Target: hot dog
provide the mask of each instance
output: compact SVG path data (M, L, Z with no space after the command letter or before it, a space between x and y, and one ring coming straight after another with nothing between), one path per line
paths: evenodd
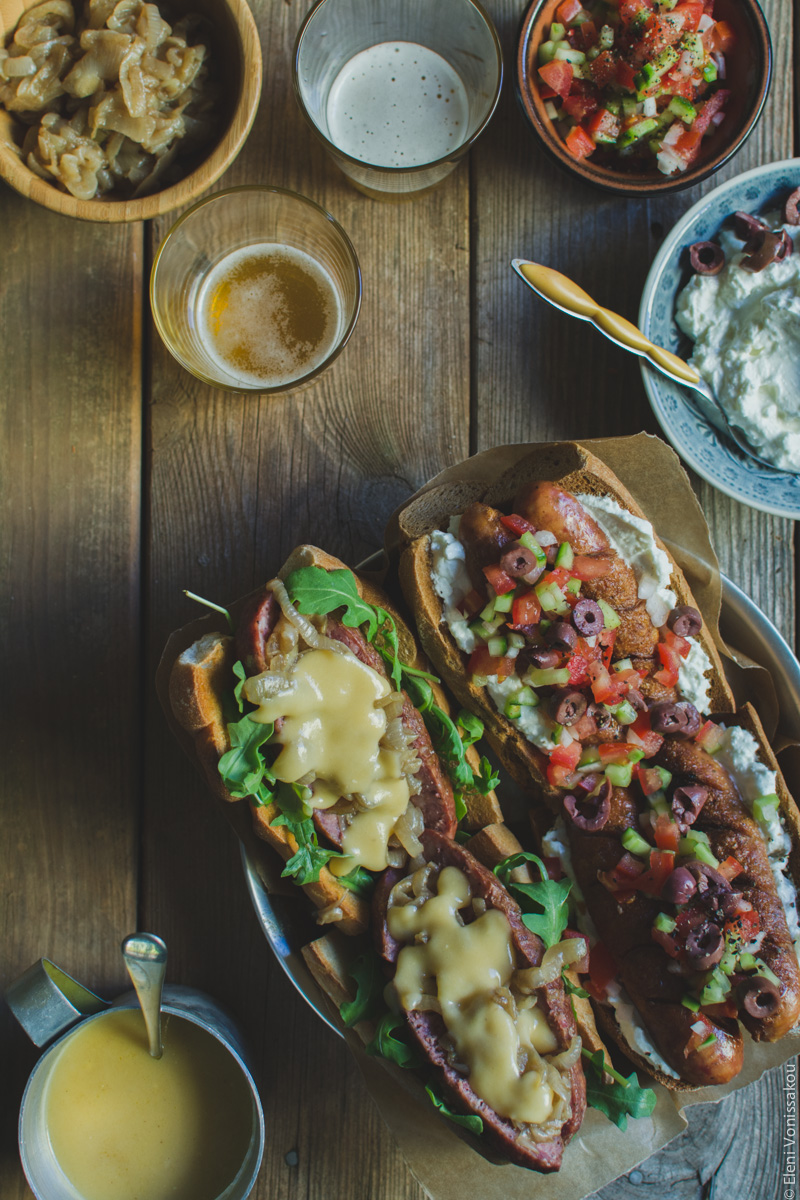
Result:
M466 761L440 761L423 718L435 711L434 725L447 717L444 696L434 687L421 714L402 685L430 687L412 637L387 597L315 547L301 547L269 585L232 609L233 633L207 632L180 651L170 643L169 702L216 794L227 801L250 804L256 833L276 848L317 909L317 919L336 930L307 948L307 961L327 994L340 1004L348 995L347 956L335 947L337 933L373 935L388 975L408 971L394 912L407 879L426 877L414 905L443 877L467 890L452 914L452 934L479 942L495 965L459 953L441 960L440 996L446 1009L447 982L462 970L482 993L469 993L474 1022L460 1024L470 1043L454 1041L454 1028L405 993L397 995L408 1016L408 1033L421 1050L426 1075L435 1076L455 1112L479 1118L492 1144L508 1159L541 1171L557 1170L565 1144L579 1126L585 1106L585 1088L575 1021L562 984L561 970L586 950L582 938L554 948L545 962L545 944L522 923L519 909L497 878L453 839L457 821L454 787L446 767L454 771L463 824L475 826L501 816L492 792L478 782L468 788ZM501 1026L512 1052L513 1070L487 1072L479 1022L484 1018Z
M635 1061L673 1088L726 1082L741 1069L743 1044L739 1020L757 1041L777 1039L800 1018L800 974L793 940L800 934L786 848L798 835L798 816L757 719L749 710L737 717L721 662L685 580L631 496L604 466L581 448L582 465L557 479L540 476L534 463L504 498L492 486L456 513L428 508L405 519L409 535L399 557L399 578L426 652L461 703L479 713L500 759L532 799L540 836L556 814L559 827L544 840L547 854L559 853L575 880L575 892L596 943L593 989L608 1029ZM751 764L741 770L733 760L733 742ZM762 778L760 794L746 795L754 773Z

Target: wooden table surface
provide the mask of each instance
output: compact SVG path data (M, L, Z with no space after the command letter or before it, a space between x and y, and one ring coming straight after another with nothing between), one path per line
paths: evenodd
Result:
M225 602L265 581L297 542L312 540L353 564L380 546L385 521L396 505L439 469L497 443L657 432L634 359L534 299L509 269L512 256L533 257L571 274L602 302L635 319L644 278L665 232L698 197L700 188L652 203L606 197L560 174L535 146L516 106L509 71L523 0L485 0L505 46L506 78L498 112L471 155L437 190L412 202L388 206L350 188L305 126L289 87L291 51L308 0L254 0L266 63L262 104L246 148L219 185L273 183L309 195L338 217L356 245L364 277L363 309L351 342L333 367L309 389L277 399L234 396L202 385L172 361L152 327L147 290L151 258L172 221L105 228L53 215L0 187L2 405L0 564L4 674L0 989L44 955L108 997L125 987L119 942L137 927L158 932L170 946L169 980L206 989L232 1010L252 1046L262 1083L268 1145L255 1192L256 1200L418 1200L423 1196L376 1112L345 1047L298 998L272 957L246 895L236 840L166 729L152 680L168 632L195 616L183 587ZM674 1197L778 1197L782 1076L775 1074L721 1104L694 1110L689 1131L633 1174L603 1189L603 1197L650 1197L668 1185ZM794 524L756 512L695 481L724 569L795 644ZM765 0L777 57L771 94L755 135L714 183L760 163L793 155L793 6L786 0ZM0 1197L30 1197L16 1154L16 1116L24 1081L37 1056L3 1004L0 1016L3 1104L0 1128Z

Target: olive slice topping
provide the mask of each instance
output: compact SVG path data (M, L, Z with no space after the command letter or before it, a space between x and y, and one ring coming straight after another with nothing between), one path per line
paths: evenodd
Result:
M583 717L586 712L588 703L586 698L581 691L573 688L560 688L551 696L550 705L553 718L558 724L565 726L573 725Z
M702 628L702 617L697 609L689 605L681 605L671 610L667 618L667 624L670 630L680 637L695 637Z
M706 970L718 963L724 954L724 938L721 930L717 925L710 921L700 925L689 932L686 939L686 954L692 968L701 971Z
M552 624L545 633L545 639L550 646L564 651L574 649L577 643L577 634L574 628L566 622L562 621L557 621Z
M688 723L688 714L677 702L661 701L650 707L651 728L655 731L662 734L681 734Z
M556 667L560 664L562 657L562 653L553 647L535 647L529 653L529 657L532 664L536 667L543 669L551 669Z
M742 241L747 241L760 231L767 228L766 224L759 218L740 210L733 213L734 230L735 236Z
M679 700L676 704L677 708L684 713L686 719L686 723L678 735L684 738L690 738L695 736L700 729L702 723L702 719L699 712L691 702L683 700Z
M691 872L684 867L678 867L673 870L664 883L661 894L664 900L675 905L685 904L694 896L697 890L697 883Z
M604 627L604 619L602 610L597 602L587 598L583 598L575 605L572 615L573 623L579 634L585 637L600 633Z
M514 541L503 553L500 560L500 566L505 573L513 578L522 578L528 576L537 566L537 557L533 552L518 541Z
M725 255L722 247L712 241L704 241L691 244L689 251L691 268L698 274L715 275L721 271L725 264Z
M756 273L761 271L775 261L781 261L791 253L793 248L792 240L784 229L777 233L767 229L761 229L747 242L744 248L745 253L740 264L743 269Z
M567 814L574 825L581 830L588 832L595 832L601 830L609 820L612 787L609 781L605 780L603 786L598 794L579 799L570 794L565 796L563 802Z
M789 224L795 226L800 225L800 188L797 188L790 194L785 203L783 216L785 224Z
M707 787L696 784L688 784L676 788L672 796L671 809L681 833L685 834L690 826L695 822L703 806L707 801L709 792Z
M770 980L762 976L752 976L741 983L737 989L737 998L740 1008L744 1008L749 1015L756 1018L763 1018L771 1015L777 1009L780 999L780 992L778 987Z

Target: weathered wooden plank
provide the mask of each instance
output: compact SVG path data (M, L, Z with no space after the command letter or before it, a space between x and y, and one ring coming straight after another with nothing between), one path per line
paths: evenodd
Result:
M124 974L118 946L136 922L136 819L139 712L139 554L140 526L142 228L99 227L55 216L5 189L0 194L3 258L0 280L0 327L3 331L3 370L0 379L2 514L0 521L0 619L4 641L3 733L4 747L0 990L40 956L48 956L96 989L120 990ZM28 1195L16 1152L16 1117L24 1082L36 1055L5 1007L1 1018L3 1095L0 1134L0 1194L9 1198Z
M150 596L149 675L169 630L194 615L180 593L183 586L223 601L250 590L273 572L296 543L310 539L353 563L380 546L386 518L400 499L443 465L468 453L469 409L468 172L464 166L438 190L409 204L378 204L350 188L326 158L296 109L289 83L291 49L304 7L264 2L255 8L268 58L261 110L245 150L222 184L257 182L289 187L322 203L349 231L365 276L362 314L350 344L328 373L301 393L273 399L229 395L206 388L181 371L154 340L151 385ZM255 1195L419 1200L421 1194L373 1107L346 1050L298 999L274 961L250 910L235 846L151 704L148 718L143 904L144 919L175 947L170 977L203 986L225 1001L256 1048L269 1135L267 1152ZM284 1155L295 1150L296 1165L288 1165Z

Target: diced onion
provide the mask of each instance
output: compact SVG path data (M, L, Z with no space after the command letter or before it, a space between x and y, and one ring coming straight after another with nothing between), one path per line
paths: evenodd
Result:
M536 540L542 548L552 545L557 545L558 541L557 537L549 531L545 530L541 530L536 532L534 536Z
M343 644L320 633L309 619L300 614L291 602L284 584L280 579L274 579L266 585L275 597L287 621L295 627L307 645L314 649L329 649L337 653L346 655L353 654L351 650Z

